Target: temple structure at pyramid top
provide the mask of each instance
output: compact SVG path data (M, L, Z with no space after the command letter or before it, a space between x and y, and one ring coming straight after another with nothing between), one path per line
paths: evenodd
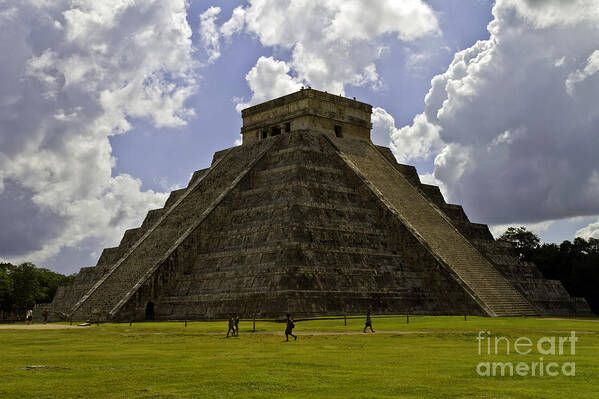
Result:
M351 137L370 141L371 119L372 106L368 104L344 97L330 94L322 91L307 88L291 94L247 108L242 111L243 125L241 132L243 139L243 145L297 130L308 130L330 134L334 134L338 137Z
M307 316L373 313L400 314L466 314L498 316L590 314L590 310L583 298L572 298L559 281L545 279L533 263L522 262L511 245L495 241L486 225L471 222L460 205L446 203L438 187L422 183L414 167L397 163L390 149L371 143L371 105L312 89L305 89L243 110L243 144L216 152L210 167L194 172L187 187L172 192L162 208L149 210L141 226L127 230L117 246L104 249L95 266L82 268L71 286L59 287L53 302L35 307L36 318L47 308L52 319L90 320L94 321L200 319L221 318L235 312L244 317L279 317L286 313Z

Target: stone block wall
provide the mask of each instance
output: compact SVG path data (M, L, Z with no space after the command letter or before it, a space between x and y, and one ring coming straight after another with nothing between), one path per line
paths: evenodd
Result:
M140 227L126 231L118 247L104 249L96 267L83 269L73 287L60 288L51 306L53 318L66 313L97 284L96 291L79 308L76 319L86 319L99 310L107 318L109 309L118 309L115 320L172 319L207 319L238 313L245 317L279 317L288 312L298 315L354 314L369 310L378 313L457 314L486 314L480 305L446 267L441 263L346 163L322 133L308 131L293 131L257 143L215 153L211 168L194 173L187 188L173 191L163 208L150 211ZM495 242L487 226L470 222L460 206L446 203L437 187L421 184L414 167L398 164L388 148L378 147L380 154L438 209L542 314L568 314L584 312L585 302L569 297L559 282L545 280L534 265L521 263L507 247Z
M546 279L534 264L520 260L516 251L511 244L495 240L486 225L470 222L461 206L446 203L438 187L421 183L414 168L404 165L398 164L390 150L384 147L377 147L386 158L417 187L438 207L450 218L454 226L509 280L535 307L539 314L548 315L588 315L592 313L586 301L582 298L571 297L560 281Z
M278 141L269 152L188 238L180 246L123 309L122 318L143 318L148 302L154 303L155 318L177 319L225 317L230 313L241 313L245 318L256 314L263 317L278 317L287 312L302 315L362 313L370 309L378 313L414 312L424 314L482 314L480 308L419 244L414 238L378 201L336 154L330 144L318 134L304 132L273 138Z

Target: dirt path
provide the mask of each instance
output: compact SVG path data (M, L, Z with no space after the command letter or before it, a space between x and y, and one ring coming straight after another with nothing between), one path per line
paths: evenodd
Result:
M404 335L413 334L424 334L439 333L434 331L414 331L378 330L374 333L369 332L364 333L360 330L354 331L296 331L296 335L311 335L315 336L326 335L356 335L379 334L400 334ZM0 330L52 330L85 328L90 326L82 326L62 324L56 324L50 323L48 324L34 324L30 325L22 324L0 324ZM277 335L284 336L284 331L259 331L254 333L249 331L241 331L241 335ZM201 332L190 330L199 335L221 335L221 332ZM128 333L134 332L143 332L138 330L124 330Z
M364 333L361 331L294 331L294 335L303 336L323 336L346 335L405 335L428 334L452 334L452 331L416 331L382 330L376 330L375 333L370 332ZM283 331L260 331L256 332L246 331L240 331L241 336L268 335L283 336L285 335ZM221 338L225 338L223 332L192 332L197 335L214 336L224 336ZM126 335L133 333L147 333L146 331L134 330L125 330L122 334ZM156 332L155 334L167 335L167 332ZM235 338L232 335L231 338Z
M304 335L315 335L313 336L322 335L360 335L393 334L405 335L422 334L430 334L447 333L451 332L425 331L410 331L388 330L376 330L374 333L370 332L364 333L361 331L297 331L293 333L299 336ZM279 335L284 335L284 332L280 331L274 331L270 332L262 332L254 333L250 332L245 334L256 334Z
M296 335L309 335L313 336L330 335L357 335L380 334L398 334L402 335L421 334L436 334L441 333L436 331L411 331L389 330L377 330L375 333L358 331L296 331ZM8 324L0 325L0 330L52 330L84 328L89 326L82 326L59 324L53 324L34 324L30 325L18 324ZM254 333L241 331L242 335L250 336L253 335L277 335L284 336L284 331L261 331ZM202 335L220 335L223 333L217 332L194 332L194 333ZM125 330L129 333L133 332ZM446 334L450 332L442 332Z
M593 319L585 319L567 318L551 317L548 317L544 318L536 318L539 320L556 320L571 321L590 322L599 322L599 320Z
M34 324L30 325L20 324L0 324L0 330L9 330L7 329L14 330L14 329L21 330L56 330L63 329L82 328L86 328L74 325L56 324Z

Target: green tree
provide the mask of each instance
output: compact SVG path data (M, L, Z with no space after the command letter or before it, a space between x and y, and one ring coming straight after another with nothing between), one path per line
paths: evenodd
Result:
M525 258L530 256L534 250L538 249L540 244L540 238L533 233L529 231L523 226L518 228L510 227L499 237L499 240L509 242L517 249L521 258Z
M31 309L36 303L48 303L52 301L58 287L62 285L71 285L77 275L66 276L44 268L37 268L33 263L24 263L17 266L7 263L0 263L0 309L1 317L6 318L12 315L12 317L22 317L27 309Z
M30 263L24 263L16 267L11 273L10 273L13 285L13 312L18 315L21 315L25 313L27 309L32 309L39 297L44 296L41 292L42 288L38 279L38 273L34 264Z
M588 253L591 255L595 255L599 256L599 239L593 238L592 237L588 239Z
M66 276L52 271L45 268L37 268L37 277L40 287L40 288L36 295L36 303L48 303L52 301L58 287L64 285L70 285L74 280L74 275L70 276Z
M514 228L510 227L498 240L512 243L519 253L522 260L533 262L547 279L560 280L569 293L573 296L585 298L594 312L599 314L599 263L599 239L593 238L585 239L578 237L572 241L566 240L560 244L550 243L540 244L540 240L534 233L527 231L525 227Z
M13 288L11 276L9 274L11 264L0 264L0 318L5 320L10 313L12 309L13 305Z

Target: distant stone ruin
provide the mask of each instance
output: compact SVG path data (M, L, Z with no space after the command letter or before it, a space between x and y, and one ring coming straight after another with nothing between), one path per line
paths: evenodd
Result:
M520 261L511 245L495 241L485 225L470 222L460 205L446 204L438 187L421 183L414 167L398 164L389 149L371 143L371 105L311 89L305 89L243 110L243 145L215 153L211 167L194 173L187 187L172 192L163 208L149 211L141 227L126 231L118 247L104 249L95 267L82 268L73 286L60 287L52 303L35 309L49 308L51 319L106 321L197 319L219 318L235 312L244 317L278 317L286 313L303 316L364 313L463 314L498 316L587 314L591 311L583 299L571 297L559 281L545 279L534 264Z

